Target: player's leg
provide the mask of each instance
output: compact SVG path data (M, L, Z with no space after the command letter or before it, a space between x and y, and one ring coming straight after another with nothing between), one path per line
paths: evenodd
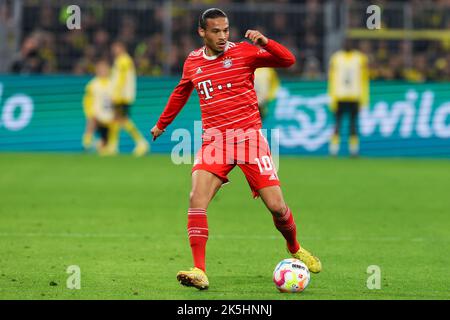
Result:
M197 170L192 173L192 188L190 194L188 216L188 234L194 262L194 266L205 271L206 269L205 259L206 243L208 239L209 232L208 232L207 209L210 202L222 184L222 180L212 173L204 170Z
M358 156L359 152L359 141L357 125L358 125L358 119L359 107L358 103L355 102L350 105L350 132L349 149L351 156L355 157Z
M102 154L107 144L108 127L105 125L101 123L98 123L97 131L100 138L99 142L97 146L97 150L99 154Z
M294 219L292 214L290 210L287 206L283 198L280 186L270 186L257 190L261 198L269 211L271 212L275 226L279 232L283 235L286 240L289 251L293 253L297 252L300 246L297 240L296 235L296 227Z
M135 147L132 153L137 156L141 156L149 151L149 145L135 124L130 117L130 111L131 105L127 104L123 104L121 107L120 118L119 120L121 125L124 129L131 137L135 143Z
M247 148L248 163L238 165L244 173L252 191L254 198L260 196L268 209L271 212L275 226L280 232L286 240L288 250L292 256L303 261L307 265L311 272L320 272L321 266L319 259L315 257L305 249L301 248L297 240L296 226L291 209L285 203L280 186L280 182L273 161L268 143L264 136L260 133L255 141L250 141L246 144Z
M190 246L193 258L194 266L191 270L185 271L180 271L177 275L177 279L182 285L189 286L193 286L201 290L209 288L209 282L205 272L206 268L206 245L209 235L208 228L207 209L210 202L221 186L224 181L216 175L208 171L199 169L192 172L192 187L189 200L188 221L187 226Z
M101 138L100 142L101 142L97 147L97 149L98 153L102 156L109 155L109 141L110 133L111 123L102 123L100 129L99 134Z
M86 127L83 136L82 144L84 149L87 150L91 148L93 144L94 132L95 134L96 128L96 122L95 118L91 117L87 117L86 120Z
M270 212L271 212L275 226L280 233L282 234L286 241L288 251L293 257L303 261L311 272L318 273L322 269L320 260L305 249L301 247L297 239L297 229L293 214L290 208L286 204L283 198L283 195L280 186L270 186L258 190L259 195Z
M332 156L336 156L339 152L340 144L340 131L343 113L344 113L344 109L342 103L338 102L337 105L336 110L334 113L335 119L335 123L334 132L331 138L330 144L329 147L329 152Z
M192 186L189 200L190 208L200 208L206 210L210 202L220 188L224 181L216 175L212 173L205 170L199 170L195 170L192 174Z
M119 144L120 130L122 118L122 112L121 105L119 104L115 104L113 105L114 113L114 120L110 123L109 127L108 136L108 146L105 155L113 155L118 153L119 149Z
M82 144L84 149L86 150L90 149L93 145L94 136L96 129L96 125L95 112L92 104L83 104L83 109L85 116L86 120L86 124L84 133L82 139Z

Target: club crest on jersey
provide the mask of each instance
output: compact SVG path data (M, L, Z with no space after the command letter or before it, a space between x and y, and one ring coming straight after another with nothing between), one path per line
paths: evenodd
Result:
M230 58L225 58L223 61L223 67L226 68L230 68L232 65L232 59Z

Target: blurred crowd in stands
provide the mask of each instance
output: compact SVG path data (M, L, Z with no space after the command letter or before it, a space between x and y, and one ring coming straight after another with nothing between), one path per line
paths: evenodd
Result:
M23 12L20 50L14 58L10 70L14 73L60 73L83 74L93 73L95 61L101 58L110 58L110 45L116 38L126 43L130 53L134 58L138 74L158 76L167 73L178 76L181 71L183 62L190 51L202 45L197 33L197 17L204 7L196 9L186 9L186 3L216 6L220 1L210 0L174 1L169 27L163 1L109 1L91 0L87 8L83 8L81 30L67 30L66 23L67 14L64 6L46 5L46 1L24 0L25 8ZM231 26L230 41L241 41L247 28L258 29L290 48L299 61L285 73L310 80L321 79L326 75L328 61L324 61L324 9L322 0L289 1L285 0L271 1L271 5L283 8L290 2L304 5L303 9L293 5L291 10L280 10L274 13L270 6L265 9L256 1L221 1L219 6L227 11ZM393 80L406 79L410 81L441 80L450 80L450 43L449 38L423 41L362 39L353 41L354 46L369 55L371 78L377 80ZM424 1L413 0L415 4L414 21L418 26L429 29L450 30L450 0ZM383 18L383 23L387 23L386 27L404 27L395 25L397 21L395 13ZM365 22L360 19L350 19L349 26L356 28L365 26ZM255 11L246 11L235 5L240 2L261 10ZM421 7L428 3L443 7L429 12ZM169 43L165 31L167 27L171 30ZM234 5L227 10L227 4Z

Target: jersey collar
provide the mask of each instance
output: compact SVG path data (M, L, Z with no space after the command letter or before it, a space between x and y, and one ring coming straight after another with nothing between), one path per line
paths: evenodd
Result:
M202 53L204 58L208 60L214 60L221 56L222 54L228 50L230 46L230 42L228 40L226 44L226 45L223 52L222 52L217 55L210 56L206 55L206 46L203 47Z

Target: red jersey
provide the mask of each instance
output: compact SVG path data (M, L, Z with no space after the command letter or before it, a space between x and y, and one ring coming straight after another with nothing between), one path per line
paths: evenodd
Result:
M200 101L203 128L206 134L210 128L224 132L230 129L241 129L246 130L252 128L261 129L261 118L259 112L256 93L254 89L254 72L257 67L289 67L295 62L295 58L289 50L275 41L270 39L266 45L261 48L245 42L238 43L228 42L224 52L216 56L206 56L204 47L191 52L184 63L182 78L172 93L166 106L157 123L157 127L162 130L170 124L181 110L189 98L192 91L196 88Z

